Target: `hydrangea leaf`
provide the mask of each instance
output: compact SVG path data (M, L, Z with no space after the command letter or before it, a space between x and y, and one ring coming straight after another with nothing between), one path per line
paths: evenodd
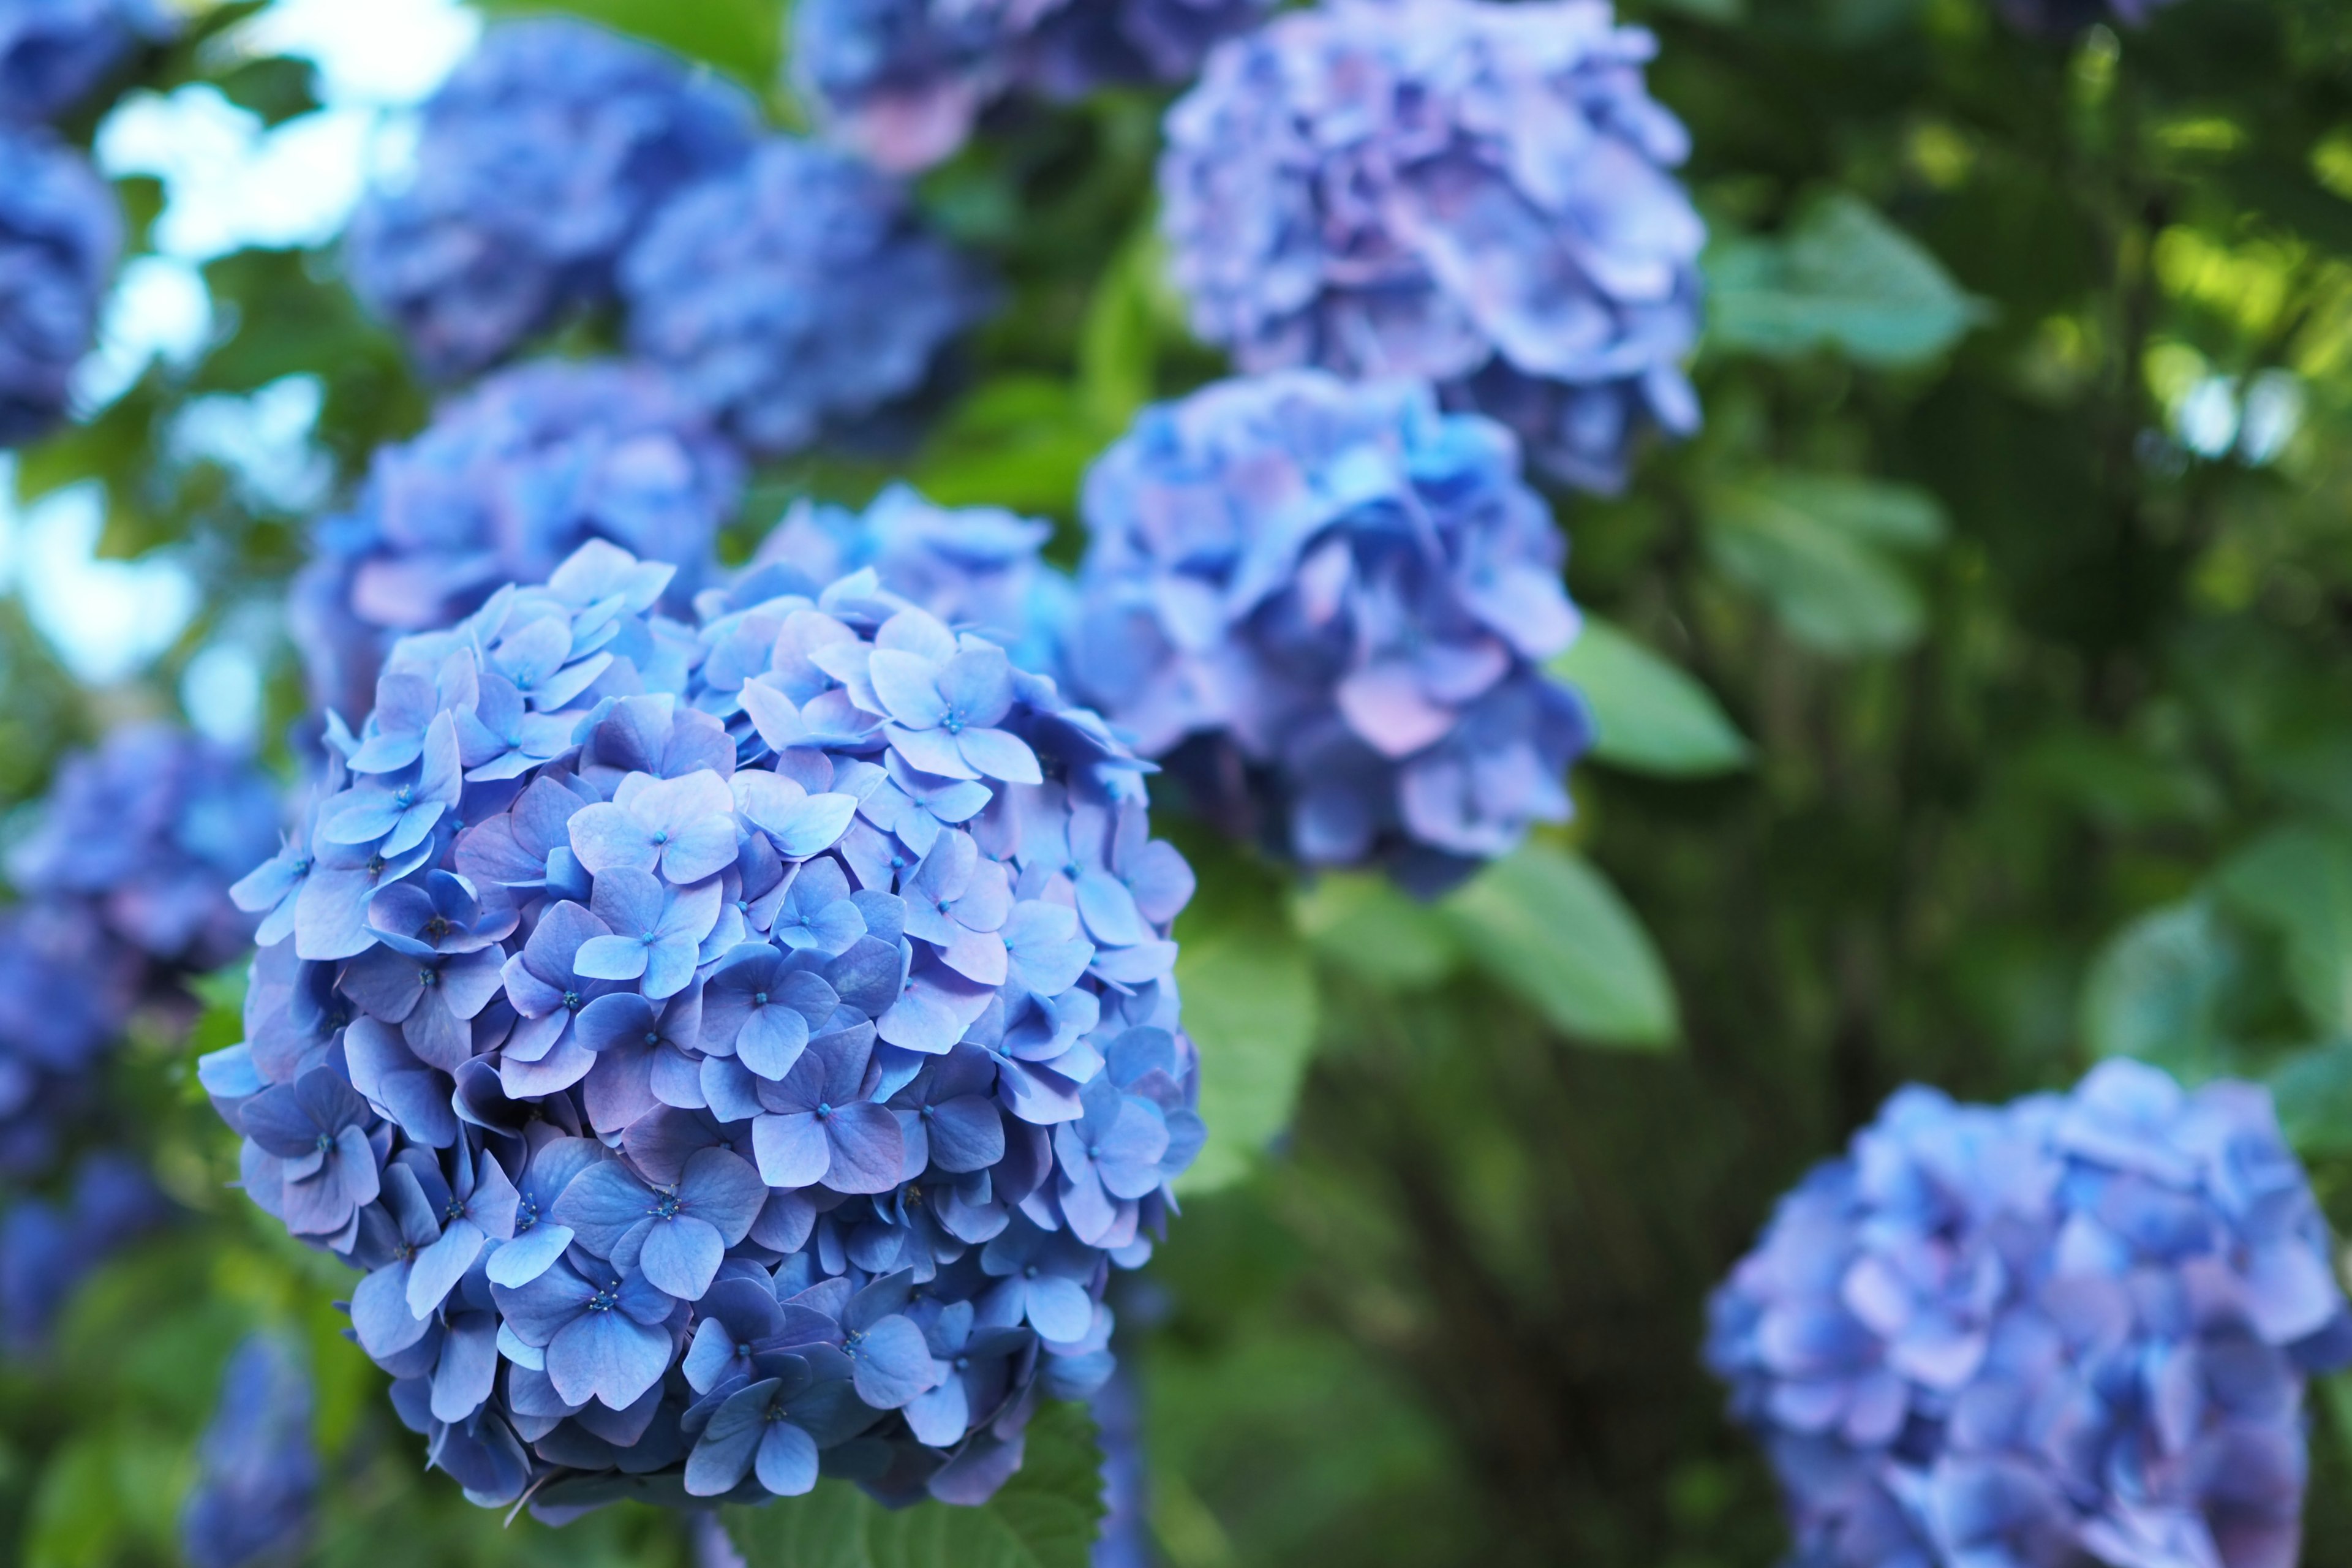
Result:
M1914 489L1841 476L1775 474L1719 489L1710 496L1706 512L1708 550L1717 567L1767 598L1793 637L1826 654L1856 655L1896 651L1918 640L1927 614L1919 591L1894 553L1932 547L1944 535L1942 515L1933 499Z
M1635 914L1600 872L1576 855L1532 842L1492 865L1443 905L1473 960L1565 1033L1587 1044L1637 1048L1662 1048L1673 1043L1678 1029L1677 1009L1669 977L1653 942Z
M1597 732L1593 758L1633 772L1673 777L1698 777L1737 771L1749 763L1750 746L1703 684L1613 625L1588 616L1575 644L1548 665L1551 673L1577 688L1592 710Z
M1708 281L1707 342L1718 349L1749 352L1773 358L1793 358L1826 347L1873 368L1902 368L1933 361L1990 313L1988 305L1963 291L1931 253L1862 200L1842 191L1815 201L1780 237L1732 239L1712 248L1702 260Z
M2307 1158L2322 1154L2340 1155L2352 1150L2352 1042L2338 1041L2294 1052L2272 1069L2267 1078L2286 1138L2297 1152Z
M1458 967L1461 954L1450 927L1441 915L1401 891L1387 878L1362 874L1328 874L1299 889L1292 898L1293 921L1317 956L1346 973L1350 979L1388 990L1419 990L1440 983Z
M1202 1058L1200 1112L1211 1132L1195 1165L1176 1184L1180 1194L1216 1190L1245 1175L1258 1152L1287 1127L1316 1037L1318 1006L1312 965L1305 941L1280 916L1280 894L1272 879L1230 851L1203 859L1201 897L1178 922L1177 981L1186 1005L1183 1019Z
M658 0L573 0L559 8L677 51L691 59L712 65L761 92L776 79L782 59L783 8L768 0L700 0L683 5ZM553 8L541 0L485 0L481 8L494 15L541 15Z
M2242 971L2242 954L2209 901L2199 900L2150 910L2113 937L2094 963L2084 987L2081 1008L2081 1037L2095 1055L2137 1057L2194 1080L2226 1069L2231 1053L2221 1021L2222 1004Z
M2235 858L2219 874L2218 886L2226 902L2284 937L2286 948L2287 979L2294 997L2316 1029L2329 1033L2352 1032L2352 839L2338 832L2305 825L2273 830Z
M1081 1405L1057 1401L1043 1405L1027 1428L1023 1466L985 1505L961 1508L930 1501L900 1510L885 1510L845 1481L824 1480L809 1496L780 1500L758 1509L729 1508L723 1513L726 1529L749 1568L1087 1568L1102 1510L1099 1447L1092 1417Z

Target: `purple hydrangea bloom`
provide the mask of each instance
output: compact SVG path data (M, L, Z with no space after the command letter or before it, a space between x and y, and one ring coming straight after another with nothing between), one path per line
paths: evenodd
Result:
M72 371L90 344L105 288L121 244L121 222L113 194L80 154L40 128L12 129L0 122L0 448L25 443L45 432L65 413Z
M1060 675L1060 637L1076 612L1075 592L1067 575L1042 559L1040 552L1053 535L1051 523L989 507L941 508L908 486L893 484L859 513L829 504L798 501L764 542L744 574L755 584L763 569L788 568L813 588L860 569L873 568L887 591L915 604L958 629L976 632L1005 647L1019 668L1041 674Z
M961 147L984 107L1006 92L1027 90L1066 100L1109 82L1181 79L1192 75L1213 43L1255 24L1270 7L1270 0L804 0L794 8L794 54L803 85L848 141L883 167L908 172L937 163Z
M316 558L296 579L291 616L317 702L348 715L368 710L384 651L397 634L447 626L479 605L502 583L541 579L585 540L601 539L679 564L678 591L687 594L713 562L717 532L735 509L741 484L741 462L660 374L629 363L545 362L508 369L443 405L420 436L379 450L354 509L320 525ZM562 743L531 721L533 710L495 683L480 706L466 710L471 726L511 742L508 751L524 766L542 743Z
M668 205L621 264L621 289L628 307L627 336L633 353L672 372L681 388L750 448L784 454L808 446L828 426L859 420L919 387L941 347L979 315L987 295L966 262L919 226L899 184L843 153L796 139L776 137L733 174L713 178Z
M1174 279L1191 299L1195 329L1253 372L1310 364L1352 376L1412 376L1436 383L1449 405L1478 408L1517 430L1534 463L1570 483L1602 490L1622 485L1632 437L1644 423L1685 435L1699 423L1696 398L1678 365L1697 340L1702 224L1670 170L1687 155L1686 132L1644 92L1640 68L1656 47L1646 29L1614 26L1606 0L1500 5L1476 0L1339 0L1284 16L1213 54L1201 84L1170 111L1160 182Z
M216 1408L198 1451L199 1476L182 1510L180 1541L192 1568L247 1568L250 1564L296 1561L312 1531L322 1472L311 1431L311 1382L295 1347L265 1333L249 1338L231 1355Z
M658 612L675 572L591 540L537 586L502 586L460 623L394 644L360 731L337 735L308 837L318 866L282 883L291 920L255 962L244 1043L204 1058L204 1085L242 1137L245 1187L295 1234L364 1271L350 1300L356 1340L394 1378L396 1408L475 1500L567 1513L622 1496L747 1500L808 1490L823 1465L891 1500L981 1500L1013 1469L1036 1398L1081 1394L1108 1372L1108 1270L1144 1261L1201 1140L1194 1048L1180 1028L1170 924L1192 890L1181 857L1148 836L1139 762L1053 684L858 572L820 587L777 563L700 596L694 626ZM491 706L516 706L556 737L519 767Z
M155 0L0 0L0 120L23 123L51 120L71 110L119 68L141 41L163 37L171 30L170 16Z
M2101 1066L2067 1096L2034 1096L2002 1108L1959 1106L1931 1089L1903 1089L1842 1158L1820 1167L1783 1200L1763 1238L1712 1301L1708 1363L1732 1384L1734 1413L1761 1435L1780 1478L1803 1563L1853 1568L2057 1568L2089 1561L2160 1568L2290 1568L2297 1558L2305 1460L2302 1403L2307 1375L2352 1362L2352 1319L2331 1268L2327 1229L2262 1088L2223 1081L2188 1094L2159 1070L2119 1059Z
M1444 414L1417 383L1348 384L1317 371L1219 383L1181 401L1148 409L1087 476L1082 506L1091 536L1067 660L1082 694L1131 735L1145 756L1168 758L1216 816L1310 866L1386 865L1416 891L1434 891L1517 844L1530 825L1570 816L1564 773L1591 737L1582 701L1539 668L1574 638L1580 620L1559 580L1566 546L1540 499L1522 482L1512 435L1480 416Z
M372 309L394 324L429 375L451 380L488 367L572 309L609 300L620 255L666 201L690 184L733 168L750 153L759 126L754 105L739 89L656 48L573 19L536 19L499 24L425 109L413 179L404 187L373 191L354 216L347 251L352 284Z

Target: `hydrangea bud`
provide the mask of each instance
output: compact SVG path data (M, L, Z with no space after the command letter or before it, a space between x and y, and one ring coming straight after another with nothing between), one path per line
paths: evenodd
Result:
M352 284L372 309L394 325L428 374L448 380L482 371L573 309L611 299L618 258L666 201L691 183L733 168L749 154L758 130L757 111L745 93L657 49L575 20L556 18L499 23L425 108L416 153L405 184L375 188L355 214L347 247Z
M850 156L814 142L776 137L735 173L713 178L669 204L627 256L620 273L633 353L671 371L684 390L747 447L770 455L809 446L826 426L861 419L919 387L941 347L977 318L987 296L970 266L919 226L901 185Z
M1036 1398L1084 1396L1108 1373L1108 1270L1143 1262L1201 1140L1194 1049L1180 1026L1170 925L1193 888L1182 858L1148 835L1139 763L1103 724L990 644L884 592L871 570L802 593L772 566L700 597L692 626L657 613L673 571L593 540L539 585L502 588L457 626L394 646L365 724L337 751L301 856L289 849L277 880L286 934L256 959L243 1043L202 1060L202 1081L242 1138L245 1189L296 1236L364 1271L350 1298L357 1342L394 1377L395 1406L473 1499L564 1514L617 1497L748 1500L808 1491L824 1465L889 1500L979 1501L1015 1468Z
M1698 425L1696 397L1679 367L1698 336L1702 224L1670 170L1687 155L1686 132L1645 92L1640 68L1655 50L1647 30L1614 26L1606 0L1500 5L1476 0L1335 0L1286 16L1213 53L1201 83L1169 112L1160 182L1173 278L1191 300L1194 329L1251 372L1311 364L1350 376L1412 376L1436 383L1449 406L1474 407L1513 426L1537 465L1569 483L1606 491L1623 483L1632 439L1645 424L1685 435Z
M0 448L23 444L45 433L66 410L72 372L91 342L105 288L121 245L121 223L113 194L80 154L40 128L13 129L0 122Z
M77 106L121 67L142 41L163 37L171 31L171 16L156 0L0 0L0 121L23 124L55 119Z
M315 557L292 587L292 624L318 702L350 716L367 711L383 654L396 634L445 627L479 605L499 584L541 578L584 541L597 538L678 563L680 605L713 562L717 533L738 504L741 462L667 378L643 367L610 363L547 362L509 369L442 406L423 434L378 451L354 509L319 527Z
M986 105L1007 92L1026 91L1070 100L1108 82L1172 81L1191 76L1212 43L1255 24L1270 6L1270 0L803 0L794 7L794 55L802 85L845 138L880 166L904 172L929 166L958 150Z
M2059 1568L2080 1563L2293 1568L2306 1473L2303 1400L2307 1376L2352 1361L2352 1319L2331 1268L2326 1226L2262 1088L2221 1081L2188 1094L2157 1068L2118 1059L2101 1066L2067 1096L2034 1096L2000 1108L1959 1106L1932 1089L1903 1089L1839 1159L1819 1168L1782 1201L1761 1241L1714 1298L1707 1361L1733 1387L1733 1412L1762 1437L1781 1481L1802 1561L1830 1568L1989 1564Z
M1518 842L1532 823L1564 821L1571 810L1563 775L1591 738L1583 702L1540 667L1574 639L1580 620L1560 583L1565 544L1541 500L1522 481L1512 434L1481 416L1444 414L1419 383L1350 384L1311 370L1226 382L1146 412L1087 476L1082 506L1090 536L1067 660L1079 690L1151 757L1166 759L1218 817L1311 867L1386 866L1413 891L1433 893Z

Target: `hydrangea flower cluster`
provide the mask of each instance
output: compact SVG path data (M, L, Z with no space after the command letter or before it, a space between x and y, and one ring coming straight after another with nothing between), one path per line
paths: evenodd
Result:
M1142 754L1168 760L1217 817L1311 866L1386 865L1407 888L1429 895L1517 845L1530 825L1570 816L1564 773L1591 738L1582 700L1539 667L1574 639L1580 620L1560 583L1565 544L1540 499L1522 482L1511 433L1480 416L1444 414L1421 383L1354 384L1305 370L1217 384L1181 401L1148 409L1087 476L1082 502L1090 534L1067 660L1081 694L1135 738Z
M1060 637L1075 617L1076 595L1067 575L1042 559L1040 552L1052 536L1052 524L994 507L942 508L906 485L892 485L860 512L818 502L798 501L754 554L750 569L783 564L818 584L871 567L886 591L908 600L961 630L973 631L1004 647L1019 668L1061 679Z
M320 525L314 559L293 584L290 619L320 704L352 716L369 710L383 654L398 633L446 627L480 605L501 583L539 579L592 537L678 563L679 606L713 563L717 533L737 506L742 479L740 460L667 379L647 368L608 363L541 362L501 372L442 407L428 428L412 440L379 450L354 510Z
M2070 37L2098 22L2110 18L2130 26L2143 26L2168 0L2001 0L1998 8L2010 23L2022 31L2059 38Z
M312 1530L322 1470L310 1428L312 1398L310 1378L294 1348L268 1334L255 1334L237 1348L227 1364L216 1408L198 1450L199 1474L182 1511L182 1547L191 1568L246 1568L249 1563L295 1562Z
M0 119L22 124L51 120L73 109L114 72L142 40L164 37L171 29L171 16L156 0L7 0L0 5Z
M785 453L806 446L829 424L859 419L919 386L940 348L982 313L988 292L961 257L919 226L902 185L843 153L797 138L769 139L740 169L706 181L670 203L625 259L620 274L631 352L672 372L680 385L743 444L759 452Z
M1645 92L1640 69L1656 47L1646 29L1614 26L1606 0L1554 0L1507 5L1475 0L1337 0L1282 17L1213 53L1201 84L1169 112L1160 181L1173 278L1191 300L1195 330L1253 372L1310 364L1352 376L1416 376L1438 384L1449 405L1474 407L1512 426L1538 466L1571 484L1605 490L1622 485L1632 439L1645 424L1687 435L1700 419L1695 394L1678 365L1698 336L1702 224L1670 170L1687 155L1687 132Z
M1181 79L1192 75L1214 42L1257 24L1271 0L803 0L794 9L794 54L803 87L848 141L883 167L904 172L929 166L958 150L985 106L1009 91L1033 91L1061 99L1076 98L1106 82Z
M40 127L13 128L0 122L0 448L25 443L47 430L65 413L72 372L89 344L121 241L121 219L113 194L80 154Z
M2101 1066L2067 1096L2035 1096L2002 1108L1958 1106L1931 1089L1900 1091L1843 1158L1818 1168L1782 1202L1762 1240L1714 1298L1708 1363L1733 1385L1733 1411L1765 1438L1791 1510L1800 1561L1827 1568L2057 1568L2087 1561L2146 1568L2293 1568L2306 1474L2302 1399L2307 1374L2352 1361L2352 1320L2331 1268L2326 1228L2263 1089L2225 1081L2188 1094L2159 1070L2119 1059Z
M396 326L428 374L451 379L481 371L572 309L611 299L619 258L665 201L690 183L733 168L750 154L759 127L749 96L659 50L577 21L550 18L505 23L487 30L478 48L425 107L412 181L404 188L373 191L355 215L347 248L352 283L372 308Z
M396 1406L473 1499L565 1513L619 1495L739 1500L806 1492L823 1472L855 1477L885 1499L982 1499L1020 1462L1023 1427L1038 1395L1082 1396L1109 1373L1107 1270L1142 1262L1170 1207L1167 1185L1199 1149L1195 1050L1180 1029L1169 927L1193 886L1181 857L1148 836L1139 763L1100 722L986 642L884 593L870 570L820 587L779 563L699 595L692 628L654 613L673 572L594 540L537 587L504 587L453 630L403 638L385 663L373 715L338 756L307 836L247 885L274 901L247 1000L247 1041L203 1059L202 1080L243 1139L243 1184L295 1235L365 1271L350 1301L356 1340L394 1378Z

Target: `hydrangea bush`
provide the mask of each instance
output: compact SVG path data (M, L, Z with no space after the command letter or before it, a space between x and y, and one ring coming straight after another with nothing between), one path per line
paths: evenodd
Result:
M733 173L711 178L668 205L628 254L620 272L631 351L673 372L680 386L754 451L779 455L808 446L829 425L857 421L921 385L942 345L975 320L987 294L965 261L919 226L901 185L845 153L795 138L774 138Z
M1564 774L1592 732L1582 701L1539 667L1574 639L1580 620L1560 583L1566 545L1542 501L1522 480L1513 436L1484 416L1443 413L1426 387L1415 383L1348 384L1321 372L1303 371L1220 383L1181 401L1148 409L1086 478L1083 508L1090 536L1067 658L1079 689L1153 758L1167 758L1218 817L1310 867L1385 866L1413 890L1433 893L1517 844L1531 825L1570 816Z
M0 121L0 448L20 445L46 432L65 412L74 368L91 342L106 286L121 244L121 222L113 195L80 154L39 128L12 128Z
M0 5L0 121L24 124L53 119L72 110L124 64L142 41L162 37L170 31L171 16L158 0L8 0Z
M1698 424L1697 399L1679 366L1698 336L1701 222L1670 170L1688 153L1682 125L1646 94L1640 69L1656 47L1646 29L1616 26L1605 0L1499 5L1475 0L1334 0L1285 16L1213 53L1201 83L1169 112L1160 180L1173 279L1191 300L1194 329L1251 372L1311 364L1350 376L1417 376L1439 384L1449 405L1478 408L1517 429L1533 461L1570 483L1605 491L1622 484L1632 439L1646 425L1685 435Z
M1784 1489L1802 1562L1828 1568L1990 1564L2053 1568L2090 1561L2137 1568L2293 1568L2306 1475L2304 1394L2307 1375L2352 1363L2352 1320L2332 1269L2326 1226L2279 1130L2267 1090L2223 1081L2187 1093L2158 1069L2119 1059L2100 1067L2068 1096L2036 1095L2002 1108L1959 1106L1932 1089L1900 1091L1842 1158L1819 1167L1782 1202L1763 1238L1714 1299L1708 1361L1734 1387L1733 1411L1763 1436Z
M1211 44L1255 24L1270 7L1270 0L803 0L793 8L794 56L801 84L845 138L881 166L907 172L937 163L961 147L984 107L1009 91L1031 91L1068 100L1107 82L1181 79L1192 74Z
M673 586L678 606L715 563L715 538L736 507L742 480L740 458L665 377L645 367L612 363L549 362L509 368L445 405L417 437L379 449L354 507L317 528L314 559L295 580L290 615L315 700L353 719L371 708L377 670L394 636L445 627L479 605L502 583L541 579L584 541L599 538L677 564Z
M397 329L427 374L445 381L483 371L572 310L610 300L619 258L662 204L691 183L732 169L749 156L759 129L755 107L740 90L657 49L569 18L505 22L488 29L478 48L425 107L412 171L404 184L375 188L354 215L346 253L350 278L362 300Z
M202 1079L242 1138L245 1188L295 1235L365 1271L350 1300L356 1340L394 1379L395 1405L473 1499L565 1513L620 1495L738 1500L807 1492L822 1471L854 1477L884 1499L982 1500L1016 1467L1035 1399L1087 1393L1109 1371L1107 1270L1142 1262L1171 1205L1166 1186L1199 1149L1194 1049L1179 1026L1169 924L1192 891L1183 859L1148 836L1139 763L1098 721L989 644L883 592L870 570L821 586L778 563L698 595L694 626L656 612L673 571L594 540L539 586L502 588L453 630L403 638L385 662L373 714L339 755L307 835L249 884L273 902L246 1005L247 1041L203 1060Z

